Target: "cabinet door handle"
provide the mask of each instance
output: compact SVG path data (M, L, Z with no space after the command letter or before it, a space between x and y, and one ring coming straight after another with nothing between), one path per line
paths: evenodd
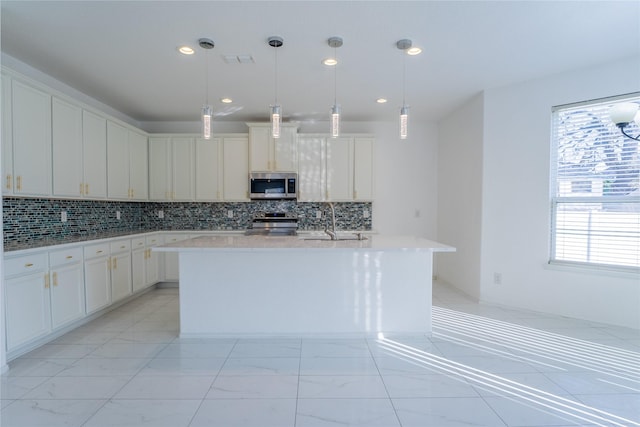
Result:
M50 282L49 275L47 274L45 274L44 279L45 283L44 285L45 289L48 289L50 286Z
M89 195L89 185L87 182L85 185L85 195Z
M84 193L84 187L83 183L78 184L80 185L80 195L83 195Z
M12 175L10 174L9 173L6 177L6 189L11 190L12 186Z
M70 255L69 255L65 257L67 258L65 259L71 259L74 257Z
M58 286L58 283L57 272L53 272L53 285L54 287Z
M113 268L114 270L117 269L117 258L113 258Z
M19 176L17 178L17 190L21 190L22 188L22 178L23 177Z
M29 268L33 266L33 263L28 263L24 265L26 266L24 267Z
M100 250L96 251L96 254L99 254L103 252L103 250Z
M121 245L120 249L124 249L127 247L125 245Z

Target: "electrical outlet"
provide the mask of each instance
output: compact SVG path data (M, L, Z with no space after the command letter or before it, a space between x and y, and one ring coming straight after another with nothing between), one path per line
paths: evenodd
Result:
M369 210L365 209L363 211L363 218L369 218L370 214Z
M67 213L66 211L62 211L61 214L61 222L67 222Z
M233 212L232 210L228 210L227 213L227 217L229 218L233 218Z
M502 284L502 273L496 272L494 272L493 279L494 284L498 285Z
M116 219L119 220L121 219L121 213L120 211L116 211Z
M164 217L164 212L163 210L159 210L158 212L157 210L157 215L159 219L163 219Z
M321 219L322 217L322 211L318 210L317 210L315 215L316 219Z

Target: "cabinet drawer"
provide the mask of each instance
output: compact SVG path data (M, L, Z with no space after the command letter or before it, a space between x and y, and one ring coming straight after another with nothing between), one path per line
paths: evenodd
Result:
M110 252L108 243L99 243L101 244L90 245L84 247L84 258L86 259L98 257L109 256Z
M146 243L145 242L145 238L143 237L139 237L141 238L137 238L131 239L131 246L132 250L135 250L144 248Z
M13 276L41 271L45 271L48 269L47 258L47 252L40 253L10 258L5 258L4 263L5 277L9 277Z
M146 237L146 245L149 246L153 246L161 244L165 243L164 242L164 240L162 236L154 235L155 236L150 236Z
M131 249L131 240L119 240L121 241L111 242L110 245L110 249L112 254L114 254L120 252L130 251Z
M81 262L83 257L83 251L81 247L62 250L54 251L49 252L49 261L50 267L53 267L67 264L71 264L77 262Z

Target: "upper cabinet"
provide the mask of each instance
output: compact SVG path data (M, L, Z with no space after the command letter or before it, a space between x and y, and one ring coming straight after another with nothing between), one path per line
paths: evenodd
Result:
M1 121L1 130L2 134L0 135L2 143L2 195L13 195L13 158L12 113L11 78L4 74L0 75L1 81L0 91L1 99L0 111Z
M83 157L83 196L89 198L106 198L107 194L107 136L106 119L103 117L88 111L83 111L83 143L82 147Z
M271 128L270 123L246 123L249 127L249 167L251 171L278 171L295 172L298 170L297 159L297 126L292 124L281 124L281 134L280 138L275 139L271 137Z
M223 174L223 199L229 201L249 201L249 190L248 186L249 178L248 158L249 150L249 145L246 137L225 137L223 140L223 163L224 167Z
M146 136L109 120L107 120L107 155L108 197L113 199L148 200L148 153Z
M222 154L223 138L219 137L214 137L208 140L200 138L196 139L195 144L195 195L197 201L218 201L222 199L223 168L222 159Z
M154 137L149 139L149 154L150 200L164 200L187 201L194 200L194 139L185 137L168 138L164 137Z
M12 172L5 177L9 182L13 194L17 195L40 196L50 196L52 191L51 180L51 145L52 129L51 124L52 112L51 95L18 80L12 78L11 91L11 127L12 139L5 141L3 139L3 144L12 144L13 165Z
M372 201L374 194L374 175L373 171L374 153L374 138L367 136L346 136L335 138L331 138L325 135L300 135L298 139L298 154L300 201Z

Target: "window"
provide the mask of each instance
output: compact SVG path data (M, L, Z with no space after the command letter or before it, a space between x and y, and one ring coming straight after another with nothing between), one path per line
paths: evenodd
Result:
M614 267L624 269L640 270L640 153L638 141L623 136L609 118L609 109L617 102L640 102L640 95L586 102L553 108L553 137L551 161L551 204L552 214L550 262L562 262ZM640 134L640 130L634 123L628 131L633 135Z

